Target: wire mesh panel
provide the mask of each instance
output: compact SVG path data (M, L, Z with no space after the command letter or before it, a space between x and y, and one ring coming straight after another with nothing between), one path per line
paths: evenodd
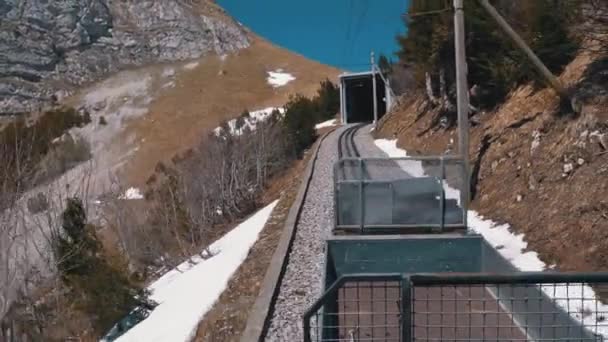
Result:
M505 277L498 279L487 278L476 281L463 277L459 283L458 279L451 279L444 283L420 284L413 278L411 302L411 316L412 340L417 341L604 341L603 335L608 333L607 310L588 285L580 281L566 279L554 281L539 278Z
M466 226L466 207L462 205L461 195L464 184L464 165L460 159L444 157L410 157L406 158L381 158L359 159L347 158L339 161L334 169L335 192L336 228L350 229L407 228L429 228L462 227Z
M304 318L305 342L340 341L551 341L604 341L608 333L608 308L596 295L595 289L608 285L608 273L574 274L552 273L518 273L499 275L488 275L476 273L439 273L435 274L394 275L387 276L370 274L342 276L307 313Z
M370 279L361 281L355 280L346 281L324 296L323 305L309 315L306 319L310 325L305 324L309 338L304 341L318 342L341 341L349 342L358 341L402 342L401 321L401 283L397 280Z

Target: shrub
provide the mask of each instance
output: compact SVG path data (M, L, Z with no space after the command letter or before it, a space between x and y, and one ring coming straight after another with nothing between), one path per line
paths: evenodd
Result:
M316 120L319 122L331 119L336 115L340 108L340 92L338 87L328 79L327 79L320 83L320 88L318 89L316 97L313 98L313 101L317 110L317 116Z
M51 149L45 154L35 167L35 172L34 183L38 184L57 177L80 163L88 160L92 157L90 143L85 139L79 136L73 136L67 133L60 140L53 144Z
M114 323L137 307L153 308L154 304L148 300L148 294L145 290L131 282L126 274L126 270L119 261L112 263L104 253L102 246L95 232L95 227L87 223L87 217L81 200L77 198L69 198L62 216L62 224L60 229L55 229L52 238L52 243L54 255L61 278L68 287L72 293L75 306L92 317L95 330L100 334L110 328Z
M313 101L300 95L297 95L289 99L291 100L285 105L285 118L284 120L288 136L294 152L299 159L306 148L307 149L313 143L316 138L316 133L314 125L317 121L317 108Z
M35 169L45 157L53 148L53 141L62 136L70 129L74 127L81 127L87 124L90 119L85 111L82 115L72 108L59 108L44 113L32 123L28 124L23 116L5 126L0 132L0 157L2 161L3 171L7 176L0 180L0 184L4 189L21 191L23 185L29 186L36 185L34 180L39 172Z
M103 116L103 115L99 117L99 125L105 126L106 124L107 126L107 122L105 116Z
M27 203L27 207L30 214L37 214L47 210L49 206L48 200L44 193L40 192L37 195L32 197L28 198Z

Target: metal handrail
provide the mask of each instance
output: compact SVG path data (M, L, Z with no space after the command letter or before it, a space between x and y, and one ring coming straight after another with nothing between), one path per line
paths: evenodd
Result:
M416 286L455 286L478 285L490 287L497 285L516 285L577 284L608 284L608 272L519 272L502 274L488 273L418 273L414 274L400 273L372 274L365 273L344 275L340 276L304 314L304 342L311 342L311 319L336 293L346 282L367 282L396 281L400 282L401 294L400 308L402 317L400 321L402 338L403 342L411 341L413 332L412 327L413 310L412 305L413 301L412 292ZM559 311L582 329L588 329L581 323L573 320L569 312L565 312L554 302L555 312ZM530 311L529 314L544 314L549 311L539 312ZM522 297L521 301L526 300Z
M426 228L433 228L432 232L440 233L444 231L444 228L452 228L455 226L462 228L467 228L467 222L468 206L461 201L460 205L462 213L462 221L457 224L446 224L445 220L446 208L446 195L445 191L446 181L446 163L453 162L462 162L462 157L453 155L441 155L437 156L410 156L394 158L379 158L375 157L367 158L362 158L350 157L342 158L334 164L333 172L334 178L334 213L334 225L335 229L351 229L353 225L348 225L340 223L338 192L339 184L351 184L358 185L359 191L359 232L364 233L367 228L374 228L378 226L389 229ZM365 209L364 186L368 184L386 184L391 185L393 181L388 180L370 179L362 176L366 162L372 163L378 161L392 161L396 162L403 161L420 161L418 162L431 161L438 162L440 169L440 177L434 177L438 179L440 190L438 194L440 203L439 214L439 224L430 223L424 224L395 224L365 225ZM347 164L357 167L358 171L353 179L340 179L340 174L339 170ZM460 164L454 163L455 167ZM462 188L457 191L463 192Z

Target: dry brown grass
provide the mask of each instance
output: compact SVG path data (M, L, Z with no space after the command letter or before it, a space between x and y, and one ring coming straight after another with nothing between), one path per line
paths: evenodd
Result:
M222 60L216 56L202 58L198 67L191 71L179 74L174 88L166 91L152 103L149 113L145 117L131 123L125 132L125 136L130 136L134 133L142 142L138 151L125 167L128 184L142 185L159 161L167 160L197 144L203 135L215 128L224 120L236 117L245 109L252 110L283 105L291 94L298 93L313 95L316 91L320 82L326 78L335 79L340 71L306 59L289 51L279 48L259 38L254 37L252 46ZM266 83L267 72L281 68L295 76L296 80L283 87L275 89Z
M563 270L608 270L608 257L604 251L608 248L608 155L600 153L598 143L588 140L584 148L576 145L584 131L590 132L598 127L597 121L608 125L607 117L602 110L607 103L587 106L579 118L563 118L558 116L559 100L552 90L546 89L535 91L530 87L522 87L511 94L507 101L494 112L478 114L479 125L471 128L471 143L469 154L473 163L480 161L478 192L472 206L483 215L500 222L508 222L516 233L524 233L530 250L537 251L541 259L548 265L554 264ZM398 136L400 146L410 151L427 154L443 153L452 138L457 147L456 129L424 132L428 127L432 116L429 112L416 122L418 101L411 100L403 108L389 117L381 131L381 135L388 138ZM577 85L591 60L588 55L581 55L566 69L561 78L568 85ZM542 134L540 145L532 154L531 149L534 130ZM479 154L484 136L488 137L490 145L481 160ZM565 177L562 168L566 162L574 164L574 171ZM584 165L576 165L579 158L584 160ZM518 195L523 196L521 201L515 200Z

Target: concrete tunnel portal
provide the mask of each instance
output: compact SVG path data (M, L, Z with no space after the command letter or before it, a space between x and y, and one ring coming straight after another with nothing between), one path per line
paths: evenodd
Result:
M347 73L340 75L340 92L341 114L342 122L346 124L350 123L369 122L374 122L373 79L376 78L376 84L377 116L378 121L391 108L391 97L390 86L379 72L368 71L359 73Z

